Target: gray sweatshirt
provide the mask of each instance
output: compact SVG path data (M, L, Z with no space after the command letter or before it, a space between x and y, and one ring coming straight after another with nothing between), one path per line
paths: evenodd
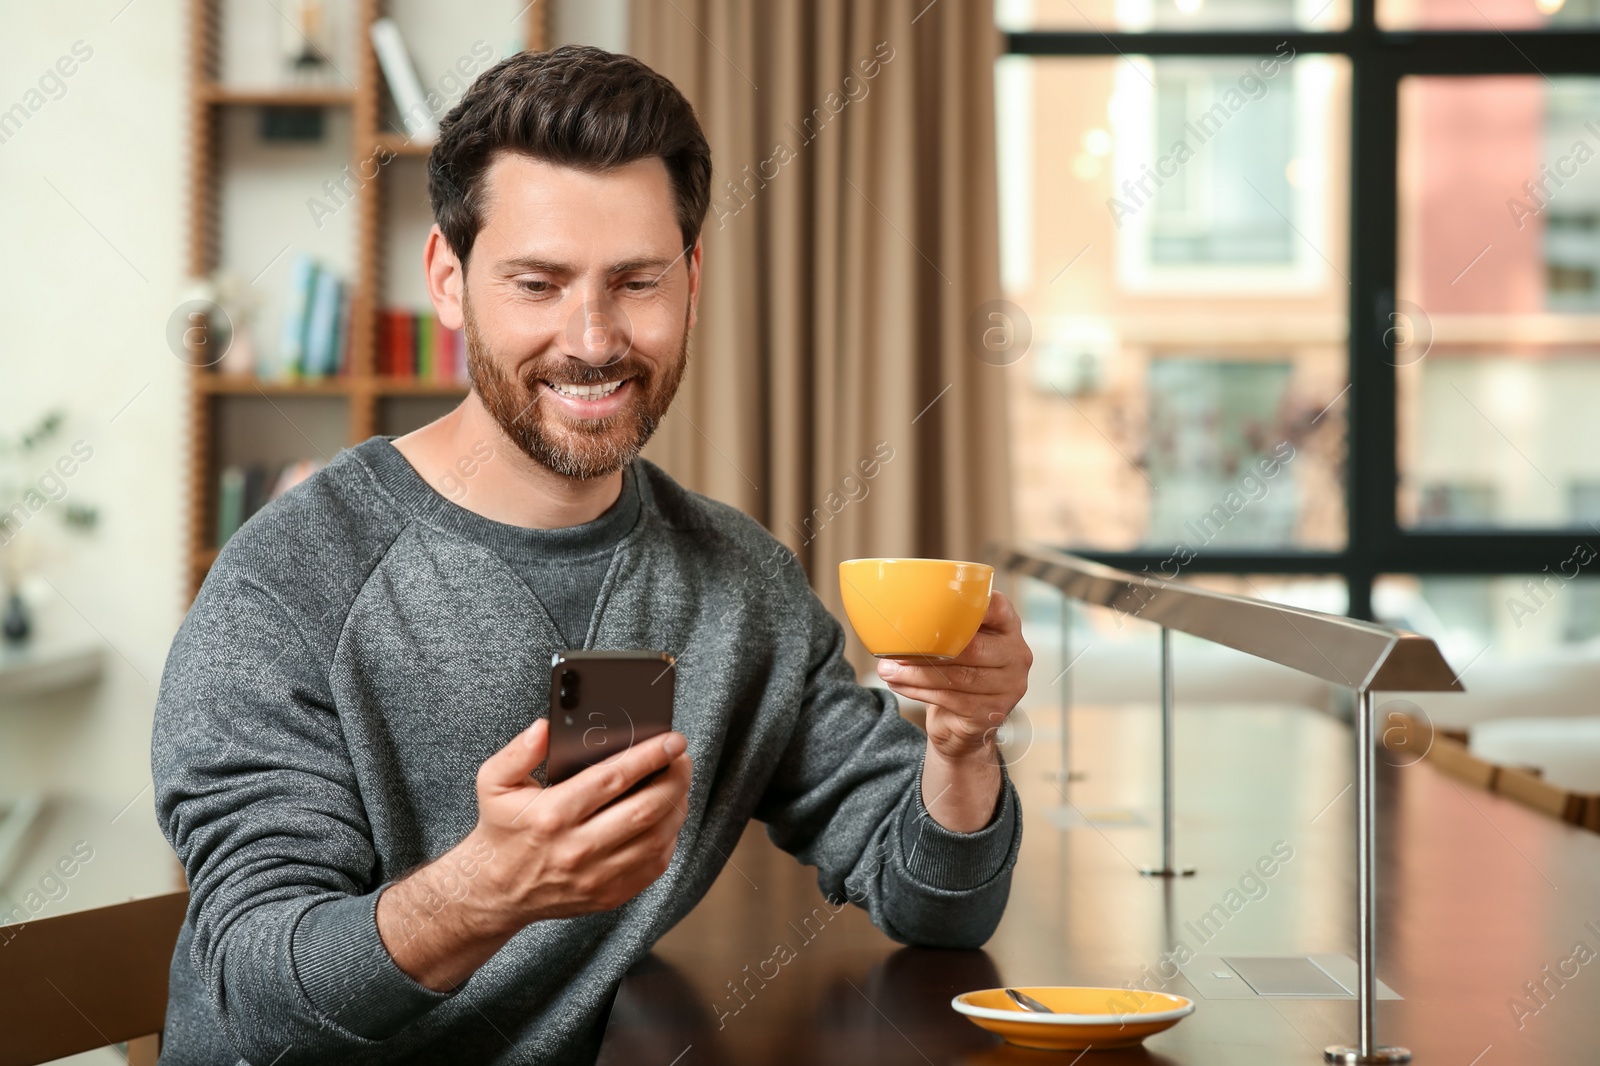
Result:
M843 656L842 629L813 593L794 557L749 516L686 490L644 459L632 466L640 513L609 559L583 647L667 650L678 656L674 727L686 735L695 766L686 819L670 869L636 898L613 911L529 924L452 994L421 987L394 964L377 933L375 907L383 887L454 846L475 825L477 767L547 709L551 651L566 645L541 601L486 539L485 529L517 533L449 502L424 483L385 439L354 447L247 523L220 554L174 641L162 679L151 746L157 817L186 869L192 896L172 966L163 1064L431 1063L592 1062L608 1002L624 972L705 895L752 817L765 823L772 841L816 869L823 894L863 906L883 932L902 943L971 948L987 940L1002 914L1021 834L1017 800L1008 780L991 824L974 834L948 832L927 814L919 793L924 734L898 714L892 693L859 686ZM462 867L455 894L471 892L475 865Z

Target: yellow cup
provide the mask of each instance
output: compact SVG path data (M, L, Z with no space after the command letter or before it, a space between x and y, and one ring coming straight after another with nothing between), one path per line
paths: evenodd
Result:
M839 567L842 600L850 623L870 653L881 658L901 658L933 662L946 660L959 655L976 633L988 608L995 569L987 564L934 559L873 558L843 561Z

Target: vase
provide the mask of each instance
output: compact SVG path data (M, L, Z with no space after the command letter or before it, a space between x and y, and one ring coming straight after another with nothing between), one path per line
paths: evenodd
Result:
M6 599L3 618L0 628L6 643L15 646L26 642L31 632L31 615L27 604L19 592L13 591Z

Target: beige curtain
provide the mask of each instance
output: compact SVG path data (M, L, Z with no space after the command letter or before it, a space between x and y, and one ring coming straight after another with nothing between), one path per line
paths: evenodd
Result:
M712 147L716 175L705 236L704 284L689 370L678 399L646 453L687 486L745 509L796 551L825 602L839 614L836 562L858 556L979 557L987 543L1010 535L1011 516L1003 369L977 358L970 325L983 303L999 297L993 75L999 43L989 0L633 0L631 52L673 80L694 104Z

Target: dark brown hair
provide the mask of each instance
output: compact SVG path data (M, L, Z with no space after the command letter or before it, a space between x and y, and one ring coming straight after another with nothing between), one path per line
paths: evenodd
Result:
M481 75L441 122L439 139L428 158L430 200L435 218L455 254L465 263L482 224L483 176L498 152L512 152L597 173L648 157L660 157L666 166L676 201L678 221L686 250L696 242L708 210L711 176L710 148L689 102L670 81L633 57L588 46L564 46L548 52L523 52L505 59Z

